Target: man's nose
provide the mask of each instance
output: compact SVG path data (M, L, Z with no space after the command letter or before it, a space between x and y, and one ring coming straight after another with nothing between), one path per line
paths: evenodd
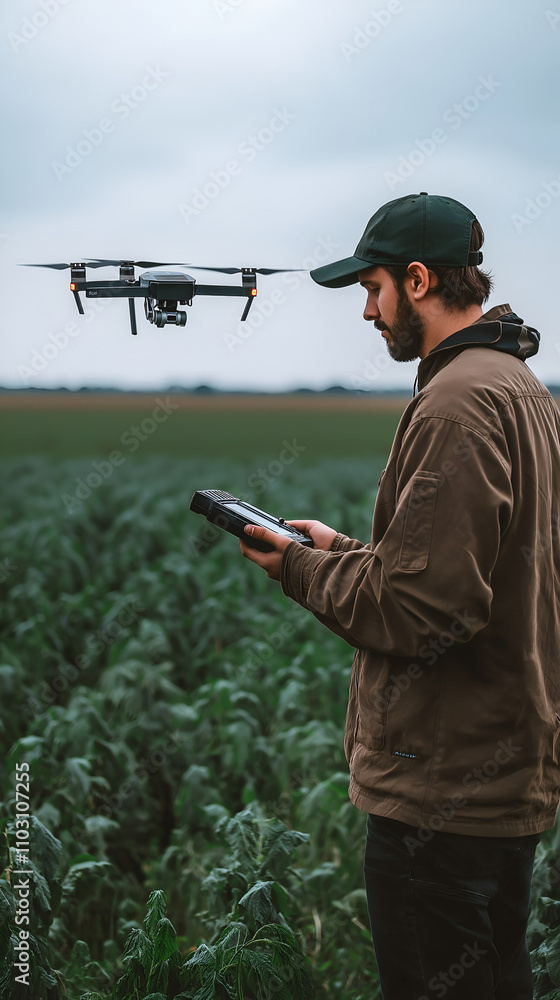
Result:
M379 318L380 315L375 296L368 294L365 308L363 314L363 318L367 321L374 321Z

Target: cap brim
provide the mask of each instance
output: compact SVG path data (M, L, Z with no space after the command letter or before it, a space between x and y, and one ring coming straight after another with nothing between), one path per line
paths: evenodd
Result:
M371 262L352 256L314 269L309 272L315 282L326 287L337 288L344 287L354 283L358 282L358 272L362 270L370 268L375 265Z

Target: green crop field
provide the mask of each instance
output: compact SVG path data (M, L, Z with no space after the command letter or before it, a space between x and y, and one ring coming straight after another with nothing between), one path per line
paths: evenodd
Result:
M302 454L304 464L329 456L369 456L381 453L387 454L404 404L398 400L376 410L363 406L350 410L306 408L296 403L289 409L273 409L267 404L247 410L238 405L227 408L205 406L203 399L196 408L173 410L178 400L162 395L161 400L171 399L167 412L157 413L167 418L156 424L152 417L157 397L153 397L141 407L132 398L130 408L112 407L110 400L105 408L76 407L61 409L46 406L36 409L0 408L0 456L13 457L28 454L40 454L62 459L94 455L108 455L115 450L137 457L163 453L183 457L214 457L229 456L243 461L255 456L268 456L271 461L281 449L283 440L297 440L305 450Z
M93 469L91 460L59 462L28 458L3 463L2 631L1 716L5 744L3 825L14 848L14 795L17 764L28 763L34 817L30 856L38 879L32 906L32 929L39 943L36 969L61 971L71 1000L85 994L131 998L184 996L281 997L310 996L313 987L333 997L372 997L377 989L361 876L365 817L349 804L342 735L352 650L282 595L278 585L240 557L236 540L187 510L191 491L219 480L235 492L247 493L252 466L228 460L180 460L163 456L126 463L69 511L62 498ZM367 537L376 482L382 457L371 463L335 459L306 467L288 463L256 500L280 512L295 505ZM167 903L164 943L151 942L146 906L163 920L163 892ZM184 965L192 955L212 954L213 972L201 964ZM33 999L59 997L54 984L50 993L36 981ZM204 941L212 953L194 951Z
M368 413L359 451L342 437L361 415L275 412L251 416L260 423L246 452L234 443L251 429L248 413L224 412L200 429L197 445L206 438L206 456L192 450L200 414L174 413L131 453L119 436L147 415L123 409L107 413L50 412L53 423L42 425L45 412L5 412L22 453L2 460L0 727L2 739L0 831L0 1000L291 1000L315 996L343 1000L373 1000L380 996L362 880L365 816L350 805L342 740L352 649L292 602L259 569L240 557L237 541L187 509L193 490L218 486L243 495L279 515L316 517L353 536L368 540L377 480L385 463L396 415ZM535 971L535 997L552 1000L560 983L560 873L556 866L559 831L546 833L538 850L529 936ZM13 962L21 928L29 929L30 986L15 982ZM30 897L22 901L16 873L30 872ZM285 448L295 439L306 451ZM173 426L173 444L162 444ZM44 433L45 455L37 445Z

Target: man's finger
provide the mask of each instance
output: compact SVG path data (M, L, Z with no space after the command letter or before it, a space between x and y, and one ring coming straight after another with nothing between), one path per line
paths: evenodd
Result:
M250 525L246 525L244 529L246 533L259 540L263 540L275 545L278 539L278 534L261 526Z
M290 539L262 526L250 525L246 525L244 531L257 540L264 541L270 544L276 551L281 552L285 549L290 542Z

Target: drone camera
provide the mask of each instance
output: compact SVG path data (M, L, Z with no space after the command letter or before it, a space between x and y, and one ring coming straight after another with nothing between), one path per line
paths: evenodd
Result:
M180 326L185 326L187 322L187 315L186 311L176 310L171 311L158 308L153 309L153 318L152 322L159 328L161 328L168 324Z
M187 322L187 311L177 309L177 302L168 302L164 300L157 300L145 298L145 314L148 321L159 328L169 324L184 327Z

